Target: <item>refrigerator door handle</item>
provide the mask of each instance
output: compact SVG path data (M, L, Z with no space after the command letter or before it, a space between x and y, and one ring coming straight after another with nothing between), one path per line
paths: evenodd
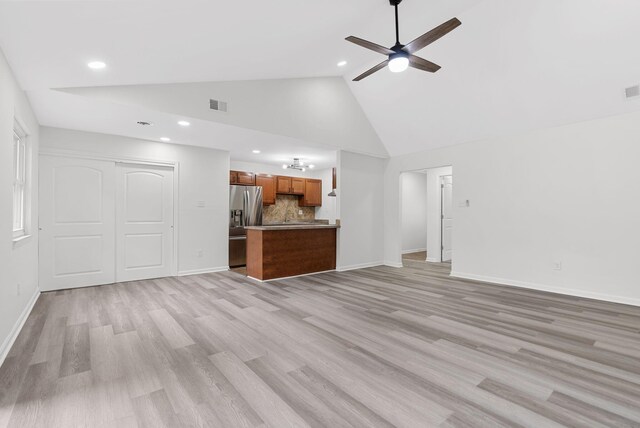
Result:
M242 240L246 240L246 236L230 236L229 239L231 241Z
M243 193L243 206L245 215L244 218L242 226L247 226L252 224L251 221L252 221L251 216L252 214L248 208L249 208L249 193L246 189Z

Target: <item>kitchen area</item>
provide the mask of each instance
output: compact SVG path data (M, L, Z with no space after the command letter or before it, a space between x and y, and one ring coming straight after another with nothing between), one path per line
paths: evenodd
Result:
M308 168L301 159L295 158L291 164L283 165L283 169L291 170L290 175L268 173L273 171L269 168L252 165L251 171L231 169L229 176L230 191L229 214L229 266L232 271L263 281L334 270L336 266L337 229L341 226L335 216L337 178L335 167L302 175Z

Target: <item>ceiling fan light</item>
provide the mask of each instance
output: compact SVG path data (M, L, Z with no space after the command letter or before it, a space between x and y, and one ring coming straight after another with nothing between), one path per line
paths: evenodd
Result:
M388 62L388 67L391 72L397 73L405 71L409 66L409 60L406 56L398 55L390 59L389 64Z

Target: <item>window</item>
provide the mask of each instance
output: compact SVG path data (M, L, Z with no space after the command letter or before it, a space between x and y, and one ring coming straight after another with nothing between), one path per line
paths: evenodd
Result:
M27 179L27 152L26 135L20 126L16 123L14 126L13 137L14 154L13 199L13 235L14 239L22 237L26 235L26 225Z

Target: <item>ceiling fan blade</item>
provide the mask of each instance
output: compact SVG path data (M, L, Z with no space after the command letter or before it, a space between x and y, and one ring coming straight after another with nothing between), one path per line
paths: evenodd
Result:
M438 71L441 67L441 66L417 56L411 55L409 58L409 62L411 67L425 71L434 73Z
M389 55L395 52L385 47L368 41L354 36L350 36L344 39L353 43L371 50L385 55Z
M439 39L462 24L457 18L452 18L452 19L442 24L407 44L403 49L410 54L416 52Z
M378 71L387 66L389 60L386 60L370 69L353 79L353 81L359 81L365 78Z

